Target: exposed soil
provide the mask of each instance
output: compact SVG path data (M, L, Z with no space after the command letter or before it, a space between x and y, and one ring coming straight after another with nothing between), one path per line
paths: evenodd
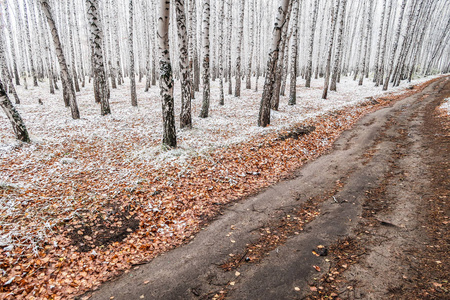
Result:
M262 193L231 206L216 220L199 232L191 242L156 258L148 264L141 266L102 286L92 294L85 294L85 298L100 299L214 299L450 299L448 279L450 261L449 256L449 210L446 202L449 194L449 147L448 120L438 116L436 108L450 92L450 79L447 77L436 81L423 90L364 117L350 130L343 133L329 153L306 165L295 173L295 178L278 183Z
M130 206L122 207L116 204L110 203L109 208L97 213L87 212L89 211L79 213L76 221L71 223L69 227L60 227L60 230L65 233L72 242L72 245L78 246L78 251L83 252L87 252L98 246L105 247L115 242L119 242L126 238L129 234L139 228L139 220L134 217L134 213L130 210Z

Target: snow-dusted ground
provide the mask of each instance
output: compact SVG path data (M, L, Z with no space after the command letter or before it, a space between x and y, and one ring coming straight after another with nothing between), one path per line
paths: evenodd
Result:
M344 77L338 87L338 92L330 92L327 100L321 99L323 79L313 80L311 89L304 88L304 81L299 79L297 83L297 106L287 106L287 97L281 97L279 112L273 111L271 125L267 128L257 127L257 118L263 83L263 78L259 82L259 92L243 89L240 99L226 94L224 107L218 104L219 93L218 88L218 81L211 83L211 102L210 117L205 119L199 118L202 94L197 92L192 104L193 116L193 130L178 130L178 144L181 150L172 151L163 155L159 155L162 126L161 107L158 87L152 87L148 93L143 92L144 81L137 86L139 107L135 108L130 105L129 87L127 82L111 93L111 105L112 115L104 117L100 115L100 106L94 103L92 85L88 84L76 95L81 115L81 120L71 120L69 108L64 108L61 91L57 91L56 95L51 95L48 91L48 82L41 82L39 87L29 86L28 91L21 86L17 88L22 103L18 107L30 133L33 142L43 145L71 143L75 139L87 143L100 139L107 148L109 144L126 144L133 140L133 151L128 153L129 159L140 159L151 161L162 157L201 152L210 149L244 141L257 135L280 129L329 111L355 105L370 96L378 97L386 93L379 87L375 87L371 80L366 80L362 87L350 78ZM0 114L0 155L4 157L16 143L8 120L4 114ZM403 91L406 86L432 79L427 77L409 83L403 82L400 87L388 89L387 93ZM175 87L176 115L178 119L180 105L180 87L177 83ZM42 99L44 105L38 105L38 99ZM254 89L254 77L252 84ZM286 91L290 90L288 85Z
M450 116L450 98L446 98L442 104L441 103L440 109L441 109L447 112L447 115Z
M263 128L257 127L257 118L262 91L263 79L259 81L259 92L243 89L240 99L227 94L224 107L218 104L219 94L218 81L212 83L210 117L205 119L198 118L201 106L201 93L197 93L192 103L193 130L178 130L178 149L163 152L161 145L162 126L161 107L158 87L152 87L148 93L144 93L144 82L138 84L138 108L131 106L128 81L117 89L111 91L111 116L100 116L100 106L94 102L92 85L88 84L77 96L81 120L71 120L70 110L64 107L61 90L54 95L49 94L47 82L41 82L39 87L29 86L27 91L21 85L17 88L22 104L17 106L31 135L32 144L22 145L15 141L10 123L4 114L0 114L0 190L11 189L15 191L0 198L0 244L8 245L23 238L29 239L27 243L43 239L47 231L62 218L72 215L79 209L96 209L95 204L112 197L125 188L131 187L141 180L139 173L143 168L148 173L154 168L162 168L171 163L182 164L192 156L206 155L213 149L248 140L256 136L283 129L300 122L307 123L309 118L334 110L356 105L371 96L376 97L393 92L402 93L408 85L429 81L431 77L415 80L384 92L367 79L362 87L349 78L344 77L338 87L338 92L330 92L327 100L321 100L323 79L313 80L311 88L304 88L304 80L297 81L297 106L287 106L287 97L281 97L279 111L272 113L271 127ZM175 86L176 113L178 121L180 106L180 87L178 82ZM43 100L43 105L38 104L39 99ZM256 84L253 77L252 88ZM35 232L30 237L29 232Z

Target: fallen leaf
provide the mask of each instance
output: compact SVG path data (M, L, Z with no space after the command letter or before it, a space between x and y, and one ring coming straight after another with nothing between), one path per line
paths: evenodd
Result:
M294 287L295 292L296 291L300 291L300 288L298 287Z
M310 291L315 292L317 291L317 287L313 286L310 286Z
M235 284L235 282L233 281L229 283L229 285L234 286Z
M238 276L240 276L240 272L236 271L235 274L236 278Z
M320 267L316 265L313 266L316 271L319 272L321 271Z
M143 282L145 283L143 284L147 284L151 281L147 280Z

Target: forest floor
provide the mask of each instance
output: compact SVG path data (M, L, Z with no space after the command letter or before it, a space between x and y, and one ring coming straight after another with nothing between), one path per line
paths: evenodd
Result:
M244 91L243 102L227 96L228 106L212 106L212 119L194 118L194 131L180 131L180 150L164 152L159 145L160 109L156 89L142 99L138 109L127 106L125 90L112 91L113 116L102 118L91 103L89 87L79 97L83 120L71 121L66 110L53 103L58 98L45 93L44 106L37 105L36 89L20 90L21 95L33 102L21 104L20 109L32 135L33 144L25 145L12 142L7 122L1 122L0 168L1 228L1 299L42 298L63 299L75 297L120 274L122 278L101 288L100 292L84 294L81 298L130 299L131 295L152 299L201 298L272 299L277 294L288 298L339 296L361 293L400 293L413 290L412 295L446 295L449 285L439 274L448 274L446 255L448 243L446 198L448 194L448 126L448 119L443 112L438 118L436 108L445 96L437 90L449 91L448 79L434 79L430 86L422 79L405 91L405 86L381 95L370 83L358 90L350 80L339 93L331 93L329 101L321 101L319 80L307 94L299 94L299 105L292 107L283 104L274 115L272 126L266 129L257 128L255 124L260 92ZM395 265L408 267L400 279L393 275L380 292L366 271L375 266L377 274L397 273ZM327 247L328 257L313 256L311 250L320 245ZM397 215L397 210L414 213L417 209L420 220L406 213ZM280 180L284 181L257 194ZM319 255L324 251L321 247L314 252ZM412 236L417 247L410 246ZM195 101L194 112L201 105ZM386 276L379 276L382 284Z
M450 260L449 208L447 202L450 191L450 178L448 174L450 162L450 124L448 113L438 109L445 97L450 96L450 77L433 82L423 90L361 118L352 129L345 131L335 142L331 151L299 169L291 178L268 188L264 192L228 207L219 218L206 227L189 243L155 259L151 263L135 268L118 279L108 283L92 294L86 294L93 299L448 299L450 295L448 279Z

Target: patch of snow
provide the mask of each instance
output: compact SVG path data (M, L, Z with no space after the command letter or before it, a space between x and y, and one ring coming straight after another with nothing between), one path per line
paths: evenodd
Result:
M441 103L440 109L441 109L447 112L447 115L450 116L450 98L446 98L442 104Z

